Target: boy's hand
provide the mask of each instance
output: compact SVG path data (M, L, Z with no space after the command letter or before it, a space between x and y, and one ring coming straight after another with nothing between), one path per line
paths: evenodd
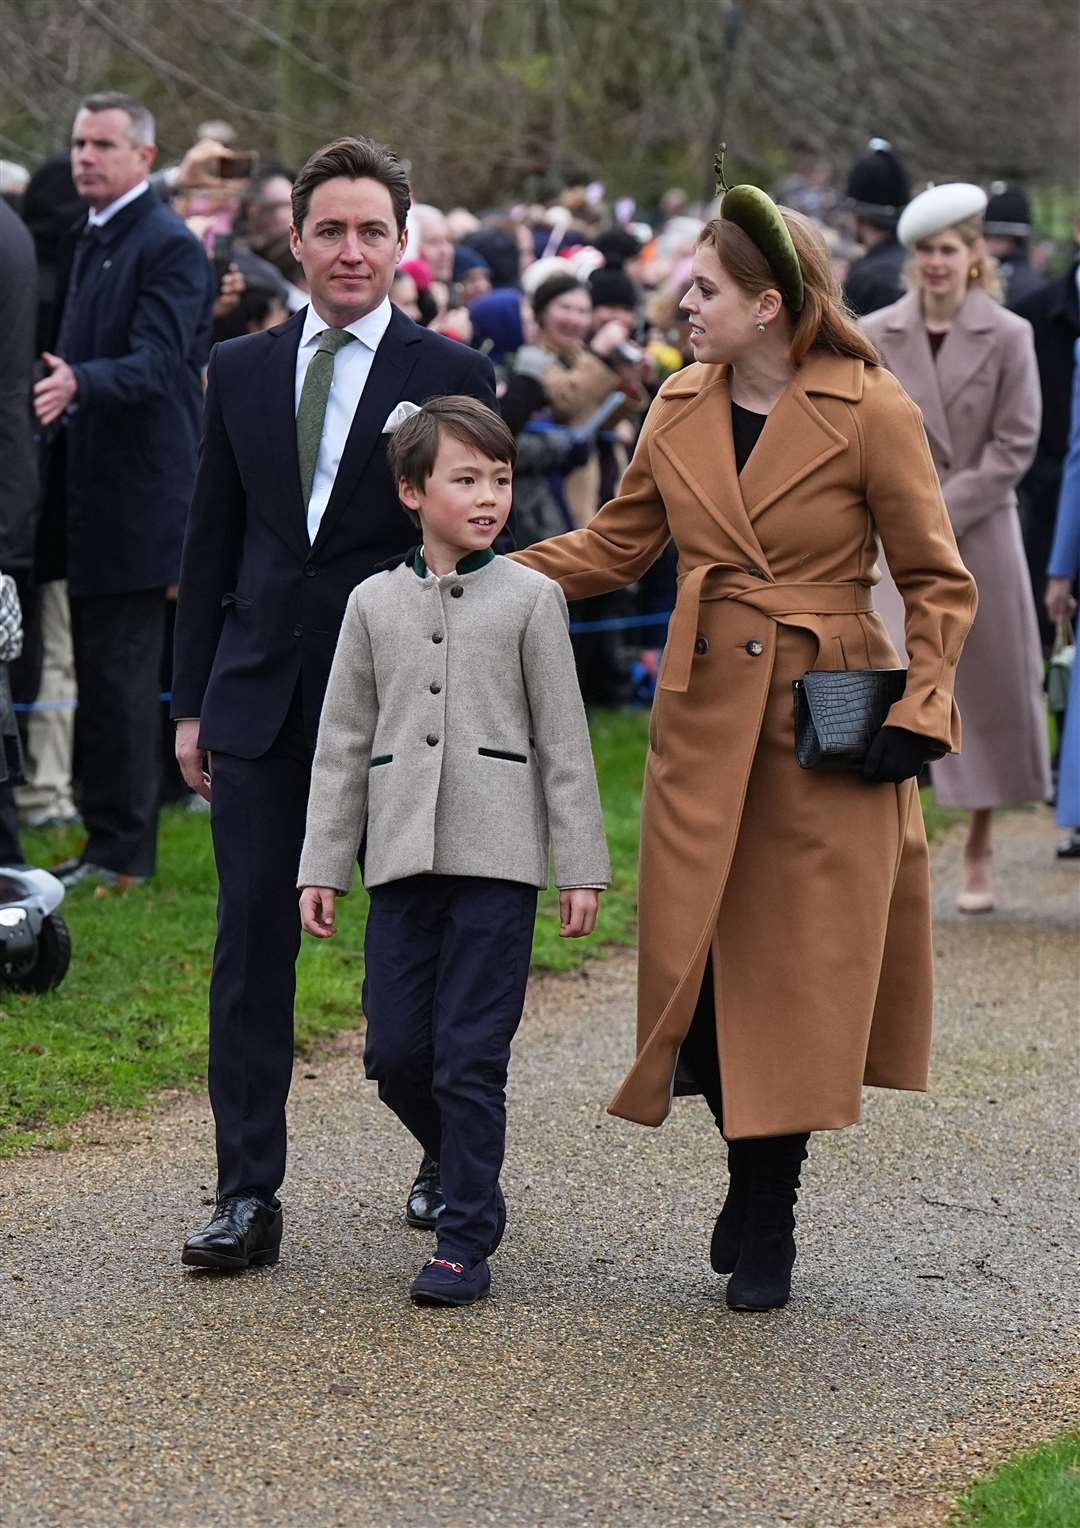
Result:
M300 916L303 930L319 939L333 936L336 932L335 914L337 893L334 888L312 886L303 888L300 898Z
M560 916L561 920L560 937L570 938L587 936L593 932L597 920L599 900L599 892L591 889L572 889L560 891Z

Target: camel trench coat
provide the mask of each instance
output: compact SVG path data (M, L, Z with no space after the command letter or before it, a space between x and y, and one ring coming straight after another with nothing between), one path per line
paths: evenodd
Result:
M651 409L621 493L586 527L513 555L559 581L570 600L629 584L674 540L679 551L679 590L652 714L642 813L637 1059L608 1109L640 1124L659 1125L669 1113L677 1056L692 1019L708 954L712 953L726 1135L735 1138L844 1127L860 1118L862 1083L921 1091L926 1086L932 1003L932 959L926 839L915 782L868 786L854 773L802 772L794 761L792 682L808 669L896 668L897 656L871 600L879 532L908 605L909 680L889 720L956 750L961 734L952 695L954 670L975 608L974 585L959 558L918 411L889 372L854 359L815 351L776 405L741 476L735 472L727 368L695 364L667 381Z
M1040 636L1018 516L1015 486L1034 458L1042 413L1032 326L975 287L967 295L935 362L916 292L862 320L882 358L923 412L929 443L961 555L979 590L979 609L957 673L956 694L965 727L965 753L930 765L935 797L942 806L974 809L1045 800L1051 788ZM874 599L902 656L903 602L887 568Z

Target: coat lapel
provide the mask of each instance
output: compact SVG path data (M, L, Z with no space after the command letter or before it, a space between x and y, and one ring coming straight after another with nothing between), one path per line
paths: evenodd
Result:
M818 391L855 400L861 395L861 364L838 357L810 356L772 410L756 445L745 466L741 478L742 495L751 524L771 505L815 470L847 448L848 441L819 411L808 394Z
M720 369L690 399L686 407L656 431L653 442L709 514L756 567L766 567L768 562L749 522L736 468L731 428L730 395L726 370ZM679 389L669 389L669 396Z
M329 501L314 543L317 548L324 542L343 513L367 466L387 418L400 399L417 358L424 331L394 307L391 321L376 351L348 436Z
M937 360L937 371L942 401L946 409L970 378L989 357L994 345L994 303L981 289L976 288L969 291L940 350Z
M302 496L297 449L295 415L296 358L307 309L302 309L287 321L266 331L274 340L263 376L264 399L263 404L266 432L275 466L279 494L284 503L285 529L289 539L306 560L309 550L305 507Z
M891 371L902 380L904 388L921 410L926 431L939 448L939 455L949 460L954 453L942 390L939 369L930 347L917 293L911 292L893 307L883 338L883 359ZM943 347L942 358L952 340L951 334Z

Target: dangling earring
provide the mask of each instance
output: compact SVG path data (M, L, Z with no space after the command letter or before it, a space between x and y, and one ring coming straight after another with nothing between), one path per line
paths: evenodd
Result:
M977 261L971 265L969 272L969 281L978 281L981 276L981 267Z
M766 325L760 318L756 323L755 327L756 331L760 336L766 333Z

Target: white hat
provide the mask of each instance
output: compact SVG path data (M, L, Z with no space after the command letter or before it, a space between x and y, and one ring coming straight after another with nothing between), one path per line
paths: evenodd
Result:
M985 212L988 197L978 185L958 182L932 186L912 199L901 213L897 226L898 240L909 249L920 241L975 216L980 216Z

